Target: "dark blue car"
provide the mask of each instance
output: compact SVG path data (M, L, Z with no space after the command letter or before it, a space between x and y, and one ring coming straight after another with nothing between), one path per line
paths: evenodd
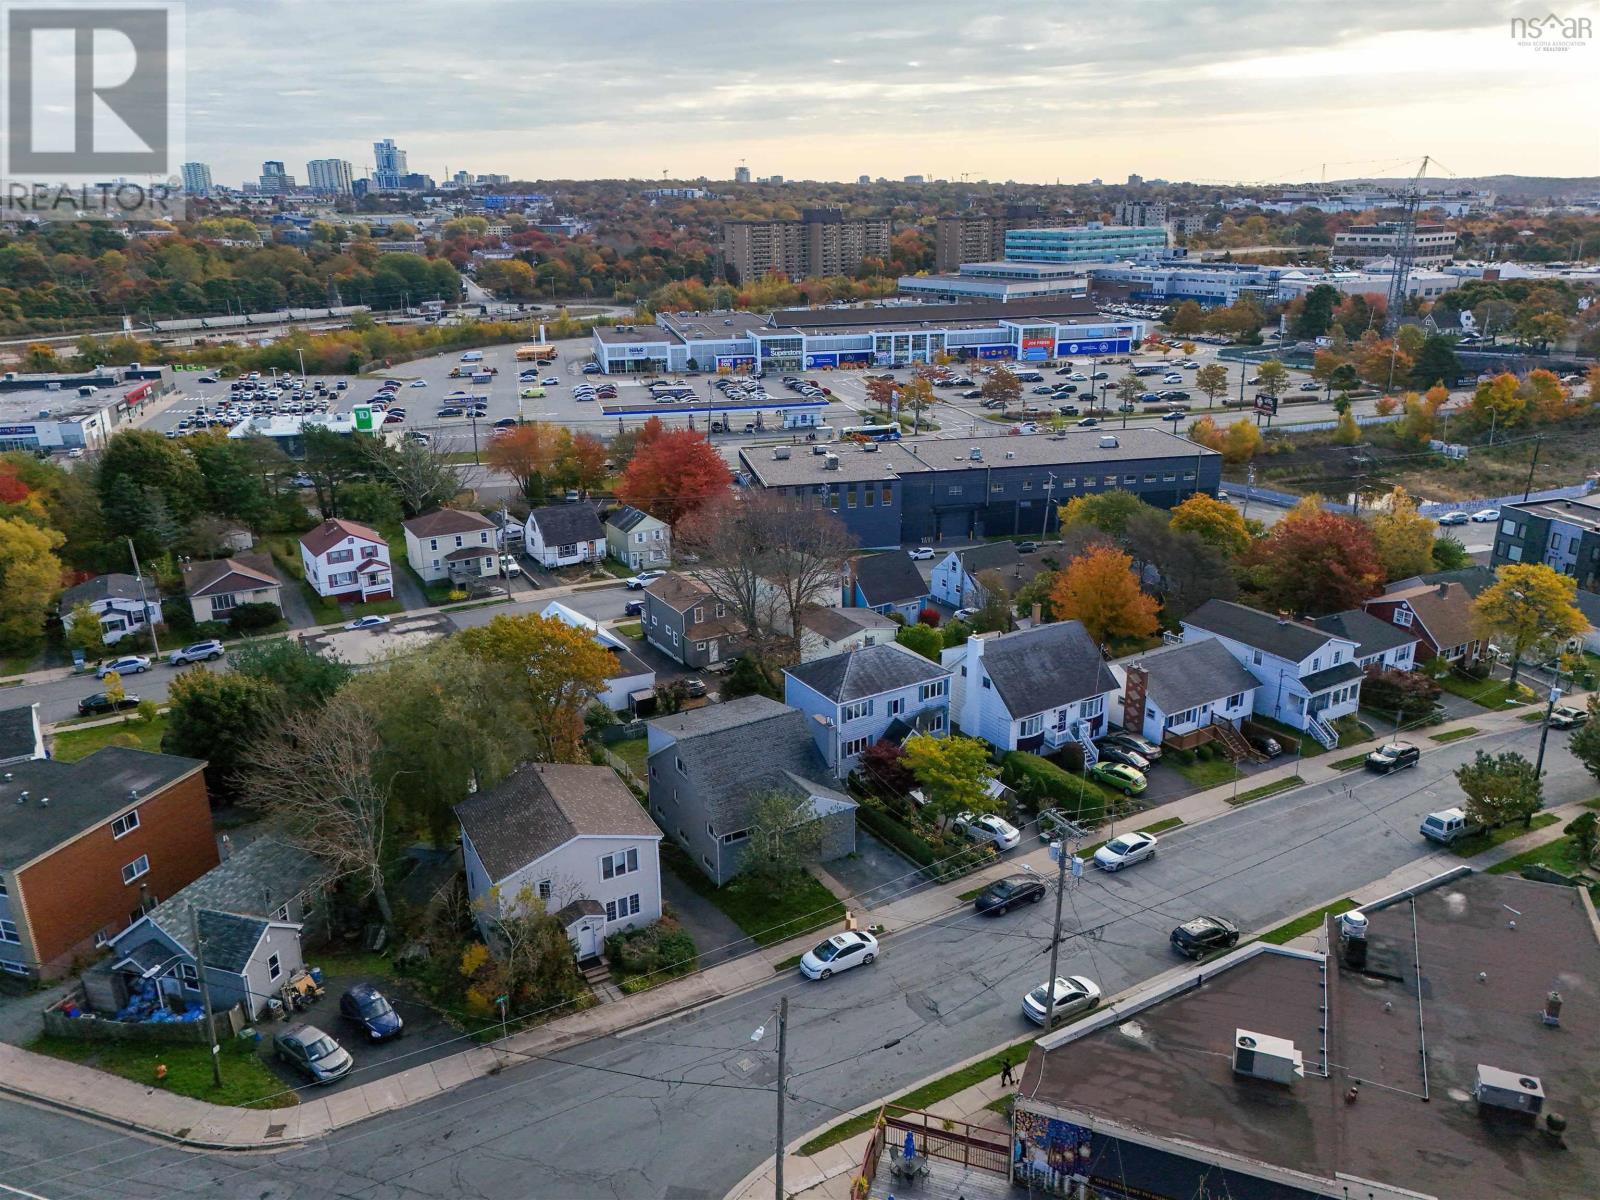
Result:
M360 983L349 988L341 997L340 1006L341 1015L363 1029L372 1041L381 1041L400 1036L403 1030L403 1020L390 1003L372 984Z

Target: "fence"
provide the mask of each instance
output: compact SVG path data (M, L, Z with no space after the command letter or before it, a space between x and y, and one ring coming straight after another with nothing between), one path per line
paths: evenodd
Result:
M978 1169L1009 1177L1011 1149L1009 1142L991 1131L960 1120L935 1117L926 1112L885 1106L885 1139L892 1155L897 1153L906 1133L911 1133L917 1154L958 1164L967 1169Z
M82 1041L138 1042L156 1044L208 1044L203 1021L125 1022L90 1013L85 1007L85 997L80 988L43 1012L43 1023L46 1034ZM224 1041L236 1036L248 1024L242 1005L236 1004L227 1010L213 1013L216 1041ZM82 1015L71 1018L64 1009L76 1008Z

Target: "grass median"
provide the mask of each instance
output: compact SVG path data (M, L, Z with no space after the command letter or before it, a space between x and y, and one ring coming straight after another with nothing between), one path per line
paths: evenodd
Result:
M1241 806L1304 785L1304 779L1296 774L1240 793L1236 796L1228 799L1230 806Z
M1554 813L1537 813L1532 817L1531 824L1526 827L1519 823L1514 823L1486 831L1480 834L1453 842L1449 848L1454 855L1464 858L1474 857L1504 843L1549 826L1557 822L1559 818Z
M1431 741L1442 745L1476 735L1481 731L1477 727L1467 726L1429 736Z

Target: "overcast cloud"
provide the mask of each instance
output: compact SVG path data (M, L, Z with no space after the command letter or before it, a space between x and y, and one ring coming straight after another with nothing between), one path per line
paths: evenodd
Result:
M859 173L1042 182L1128 175L1220 181L1303 179L1397 173L1429 152L1456 174L1600 175L1596 88L1600 40L1561 55L1519 47L1511 35L1511 18L1550 10L1472 0L1437 3L1203 3L1125 0L1120 4L873 0L648 0L545 3L540 0L274 0L252 5L204 0L188 4L188 151L226 183L256 176L262 159L281 159L302 178L307 158L337 157L370 167L372 141L391 136L409 153L412 170L496 172L519 178L729 178L742 159L758 175L853 180ZM1594 4L1562 8L1600 24Z

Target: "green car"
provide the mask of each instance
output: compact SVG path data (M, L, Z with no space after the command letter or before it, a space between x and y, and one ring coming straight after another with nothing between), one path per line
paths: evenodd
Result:
M1143 793L1147 787L1146 777L1135 768L1123 764L1101 761L1089 769L1089 777L1129 796Z

